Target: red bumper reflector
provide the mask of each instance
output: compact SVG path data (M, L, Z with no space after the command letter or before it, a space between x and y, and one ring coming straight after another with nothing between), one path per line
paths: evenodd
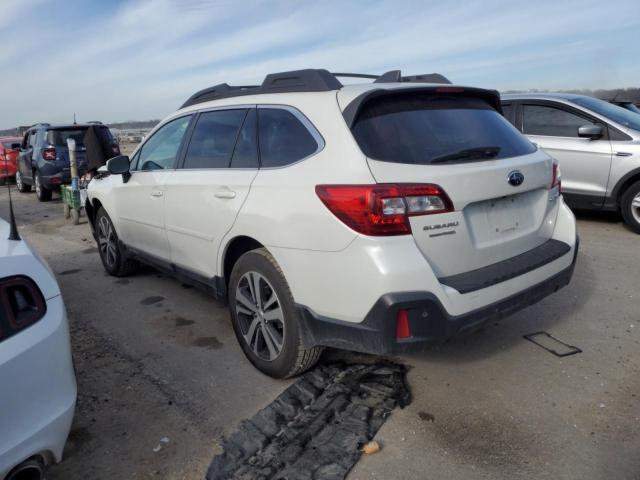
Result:
M50 183L53 184L57 184L62 183L62 182L61 178L57 177L51 177L50 179Z
M404 308L397 311L396 324L396 338L401 339L412 337L411 336L410 326L407 312Z

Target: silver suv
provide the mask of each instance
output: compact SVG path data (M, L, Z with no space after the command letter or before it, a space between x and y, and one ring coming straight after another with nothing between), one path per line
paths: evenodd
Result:
M579 209L619 210L628 226L636 233L640 233L640 115L605 101L586 96L562 93L508 94L502 96L504 114L521 132L559 161L562 172L562 189L565 200L571 207Z

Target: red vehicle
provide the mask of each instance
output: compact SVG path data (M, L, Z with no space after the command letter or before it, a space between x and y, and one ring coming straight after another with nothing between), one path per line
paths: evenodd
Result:
M22 138L18 137L0 137L0 185L3 185L6 181L8 177L15 177L17 163L17 159L19 154L19 148L12 148L15 144L19 144L22 142Z

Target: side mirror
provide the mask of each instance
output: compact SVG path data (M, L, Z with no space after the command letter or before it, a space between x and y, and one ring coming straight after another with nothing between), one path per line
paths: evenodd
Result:
M597 139L602 137L603 133L603 128L601 125L597 125L589 124L590 125L585 125L578 128L578 136L582 138L588 138L592 140Z
M20 150L21 148L21 144L19 143L12 143L10 147L13 150Z
M129 172L130 166L130 160L128 156L124 155L119 155L108 160L106 166L109 173L116 175L122 175L124 183L128 181L131 176Z

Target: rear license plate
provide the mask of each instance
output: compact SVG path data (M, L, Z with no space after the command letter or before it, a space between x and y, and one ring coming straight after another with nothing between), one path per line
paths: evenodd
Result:
M486 203L487 213L490 228L491 228L497 233L515 231L520 226L519 211L520 213L519 202L517 196L513 196L494 200Z

